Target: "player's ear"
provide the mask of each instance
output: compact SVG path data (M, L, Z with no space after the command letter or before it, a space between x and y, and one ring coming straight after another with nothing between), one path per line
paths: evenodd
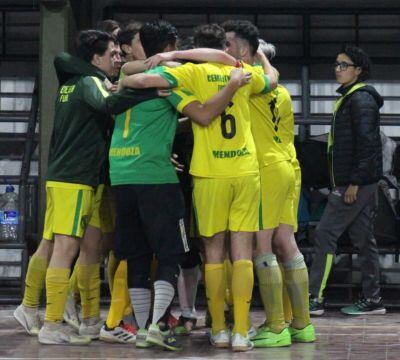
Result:
M101 63L99 54L94 54L93 58L92 59L92 64L96 65L100 65L100 63Z
M240 58L242 58L247 55L248 51L248 49L244 46L240 46L239 50Z
M122 49L124 53L129 54L132 52L132 48L131 46L127 44L123 44L121 47L121 49Z

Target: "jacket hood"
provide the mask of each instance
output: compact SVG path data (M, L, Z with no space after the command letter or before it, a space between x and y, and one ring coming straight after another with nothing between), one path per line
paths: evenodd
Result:
M354 91L354 92L365 91L363 92L368 92L374 99L378 106L378 109L382 107L384 103L382 96L378 93L374 87L370 85L366 85ZM346 88L342 86L337 89L336 91L342 95L346 94L355 84L354 85L347 87Z
M72 77L77 76L93 76L98 77L102 80L106 80L106 75L98 68L91 64L85 61L66 52L62 52L56 56L54 60L54 64L56 72L60 85L62 85Z

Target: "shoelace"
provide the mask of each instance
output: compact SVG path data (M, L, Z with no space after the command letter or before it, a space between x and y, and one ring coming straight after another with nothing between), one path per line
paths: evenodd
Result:
M134 335L137 335L137 329L133 326L129 324L124 324L123 323L122 328L131 333Z
M313 307L317 307L322 304L320 302L319 303L317 299L313 299L313 298L309 300L309 302L312 308Z
M364 298L359 300L355 303L355 307L360 310L363 309L368 306L368 300Z

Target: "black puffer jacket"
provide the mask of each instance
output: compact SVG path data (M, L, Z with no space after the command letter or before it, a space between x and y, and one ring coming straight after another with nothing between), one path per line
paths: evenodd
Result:
M372 86L367 85L356 90L352 93L345 97L337 112L332 122L331 134L333 138L333 144L329 156L330 169L332 181L332 185L362 185L375 183L382 177L382 147L380 135L380 118L379 109L383 104L383 99ZM340 87L337 91L343 96L350 91L354 85L346 88Z

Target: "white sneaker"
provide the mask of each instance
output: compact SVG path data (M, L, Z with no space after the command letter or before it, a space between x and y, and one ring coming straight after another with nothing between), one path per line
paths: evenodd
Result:
M211 329L208 334L209 338L210 344L217 348L228 348L230 343L230 333L228 329L225 329L221 330L215 334L212 333Z
M83 319L81 323L79 329L79 335L86 336L90 337L93 341L94 340L98 339L100 335L100 331L103 325L103 321L99 318L90 318L88 319Z
M251 339L257 335L257 331L255 327L253 326L251 326L248 330L247 335L249 339Z
M38 335L38 339L41 344L49 344L58 345L62 344L67 345L88 345L91 341L90 337L86 336L77 335L72 328L67 325L62 324L57 322L54 323L50 322L46 322L40 330Z
M136 334L133 333L124 328L125 327L118 326L113 329L111 329L107 330L105 326L106 325L102 325L100 332L100 336L99 339L103 341L113 343L130 344L134 344L136 340Z
M40 318L38 312L38 308L30 308L26 307L22 304L16 308L13 314L14 318L18 321L19 324L23 326L27 333L32 336L37 336L39 332L41 325Z
M63 319L68 324L78 332L80 327L80 322L78 313L78 309L75 302L74 295L69 294L67 300L65 307Z
M244 337L240 334L239 333L235 333L234 335L233 333L231 345L232 345L232 350L235 352L242 352L250 350L254 347L253 343L249 340L248 336Z

